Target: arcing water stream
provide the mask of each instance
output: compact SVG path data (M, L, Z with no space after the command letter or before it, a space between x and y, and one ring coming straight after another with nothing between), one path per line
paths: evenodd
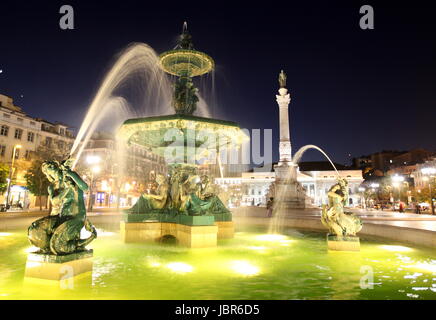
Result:
M294 155L292 163L290 165L285 178L285 183L279 188L276 187L276 192L274 201L273 216L270 222L269 229L269 234L282 234L284 226L284 219L289 213L289 208L286 207L287 194L291 193L293 194L302 193L301 196L305 198L305 192L301 185L298 183L297 179L298 171L297 173L298 164L306 151L310 149L315 149L322 153L330 163L335 171L338 178L340 176L335 165L327 154L320 148L314 145L307 145L300 148Z
M158 115L164 115L172 113L171 102L173 92L171 83L164 71L160 68L158 55L151 47L143 43L135 43L130 45L120 53L119 57L107 74L106 74L102 83L89 107L70 152L70 155L75 158L75 166L93 133L104 120L110 119L117 129L121 123L127 119L133 117L142 117ZM139 111L132 108L126 99L116 94L118 89L132 80L133 77L135 81L135 86L140 88L142 95L141 109ZM207 103L199 96L200 100L198 104L196 114L200 116L209 116Z

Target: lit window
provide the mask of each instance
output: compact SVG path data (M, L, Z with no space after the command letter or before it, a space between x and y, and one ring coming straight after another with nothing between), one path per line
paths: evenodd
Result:
M15 136L14 134L15 139L17 139L21 140L22 135L23 131L22 129L15 129Z
M8 136L9 127L4 125L2 125L0 129L0 135L4 136Z

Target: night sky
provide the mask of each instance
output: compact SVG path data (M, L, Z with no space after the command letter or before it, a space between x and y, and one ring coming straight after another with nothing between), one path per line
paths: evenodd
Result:
M436 11L423 1L413 1L414 5L369 1L262 1L262 5L255 2L193 1L104 1L68 1L1 1L0 9L0 93L10 96L30 115L63 122L78 127L105 73L114 61L116 54L131 42L146 42L159 53L173 48L185 20L193 37L195 48L211 55L216 61L216 103L211 106L212 116L238 122L244 128L272 128L274 144L278 146L278 108L274 98L278 88L277 76L281 69L285 70L292 99L290 107L293 150L305 144L318 144L337 162L348 164L352 157L388 149L404 150L421 147L436 151L435 121L436 117ZM75 30L64 31L59 28L59 9L62 4L71 4L75 11ZM361 30L359 26L359 7L365 4L373 5L375 13L375 30ZM303 160L317 160L321 157L311 150ZM275 150L275 161L279 153Z

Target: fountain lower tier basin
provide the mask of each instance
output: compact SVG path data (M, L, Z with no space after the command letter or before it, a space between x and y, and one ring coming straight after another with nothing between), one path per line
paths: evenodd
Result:
M325 233L285 227L280 235L267 234L269 219L264 218L264 225L252 226L235 219L235 236L231 239L217 239L217 247L194 249L154 242L134 243L124 243L120 233L121 215L98 215L89 217L98 231L98 238L88 247L94 250L92 271L74 278L73 285L67 289L52 285L53 281L24 278L28 253L35 250L29 246L26 236L27 227L34 217L18 219L3 217L0 226L0 299L184 299L248 299L319 299L323 300L340 299L436 299L436 254L433 248L424 248L414 245L360 235L360 252L328 251Z

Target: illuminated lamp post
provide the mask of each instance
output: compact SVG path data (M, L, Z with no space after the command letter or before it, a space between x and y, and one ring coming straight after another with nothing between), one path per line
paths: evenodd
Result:
M364 210L366 207L365 203L364 194L365 188L363 187L359 187L358 189L361 194L361 203Z
M21 149L23 147L20 145L15 145L13 149L12 160L11 167L9 173L8 184L7 191L6 204L6 208L7 210L10 206L10 202L9 204L10 199L10 195L11 189L12 179L14 168L14 164L16 155L16 151L17 149Z
M379 197L378 188L380 187L379 183L373 183L370 185L372 189L372 192L376 193L377 199L377 204L379 201Z
M400 207L401 197L401 185L403 181L404 183L404 177L396 174L392 177L393 185L393 186L398 188L398 194L399 198L398 199L399 205Z
M91 173L89 191L88 210L90 212L92 211L93 207L93 190L94 178L94 174L98 174L101 170L101 168L97 165L101 160L101 158L97 156L88 156L86 160L89 165L93 165L91 168Z
M435 178L434 177L436 173L436 168L432 167L427 167L421 169L422 174L426 175L427 181L428 181L429 193L431 205L432 214L434 215L435 213L435 208L433 200L432 189L431 182L431 178Z

